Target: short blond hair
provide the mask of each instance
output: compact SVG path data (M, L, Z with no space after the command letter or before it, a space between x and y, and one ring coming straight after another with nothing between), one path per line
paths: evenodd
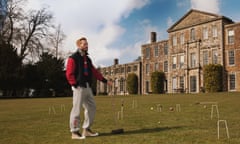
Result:
M80 45L82 40L88 41L87 40L87 38L83 37L82 37L76 41L76 45L79 46Z

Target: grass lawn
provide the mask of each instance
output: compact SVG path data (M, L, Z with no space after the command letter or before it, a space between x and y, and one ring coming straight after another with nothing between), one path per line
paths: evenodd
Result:
M95 97L97 105L97 111L95 121L92 129L99 132L101 136L82 140L72 140L70 136L69 127L69 115L71 107L72 98L56 98L22 99L0 99L0 144L73 144L77 143L84 144L229 144L240 144L240 93L210 93L208 94L180 94L136 96L115 96L113 99L109 96L99 96ZM219 115L221 120L227 120L229 130L230 138L227 138L226 131L223 124L220 125L220 140L217 136L217 115L215 110L211 120L211 112L212 104L207 103L203 104L205 102L218 102ZM123 120L118 120L117 115L121 108L122 100L124 103L124 114ZM126 131L122 134L110 134L111 130L122 128ZM176 104L180 104L181 112L176 111ZM161 104L162 108L160 113L157 109L157 104ZM175 109L172 111L168 110L171 107ZM137 102L134 108L133 101ZM56 113L52 109L54 108Z

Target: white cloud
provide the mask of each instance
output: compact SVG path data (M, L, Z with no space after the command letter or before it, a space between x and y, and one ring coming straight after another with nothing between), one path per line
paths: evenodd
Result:
M170 17L168 17L167 20L167 26L170 27L174 24L173 19Z
M139 27L137 28L136 29L137 32L135 36L135 40L136 40L134 43L130 44L125 48L121 51L122 60L120 60L120 62L127 63L127 62L131 62L136 59L139 57L137 56L141 56L141 46L144 44L150 43L150 41L151 35L150 37L151 32L156 32L157 34L157 41L163 40L165 37L163 34L165 30L163 30L163 31L158 28L161 28L157 26L152 24L151 20L147 19L143 19L145 20L139 21ZM140 33L141 35L138 34ZM130 58L132 59L129 59ZM126 61L127 60L129 61Z
M64 51L74 51L76 47L75 42L79 37L84 36L88 37L89 43L89 49L90 54L94 57L95 62L100 65L99 61L107 60L111 60L116 57L120 57L122 53L123 49L114 49L109 47L110 43L111 44L123 34L124 34L125 30L124 28L119 26L120 20L128 17L131 12L137 9L139 9L148 4L151 0L120 0L122 1L104 0L99 1L93 0L71 0L71 2L66 0L29 0L29 7L34 8L40 8L39 4L40 5L49 5L50 10L53 11L57 23L61 23L63 30L67 37L64 47Z
M191 0L191 8L200 10L214 13L218 14L220 11L219 5L220 1L221 0Z
M145 19L138 25L142 26L137 30L143 35L139 35L140 38L138 38L142 40L142 44L149 43L150 43L150 33L152 32L156 32L157 34L157 41L163 38L161 34L162 33L159 28L161 27L154 25L153 25L151 21L149 19Z
M181 8L182 7L188 6L187 5L189 1L190 0L177 0L177 6Z

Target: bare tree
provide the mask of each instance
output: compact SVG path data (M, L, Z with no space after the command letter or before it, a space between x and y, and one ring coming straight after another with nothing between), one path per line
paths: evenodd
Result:
M65 41L66 36L62 30L61 27L60 23L56 28L54 33L50 35L49 42L50 42L50 46L53 46L54 50L54 52L57 59L59 55L59 48L63 43L64 39Z
M8 10L7 16L7 20L5 22L3 33L4 40L18 48L19 55L21 58L23 60L30 57L32 60L36 58L35 57L40 55L44 50L43 43L44 43L43 39L46 37L53 27L52 21L53 19L52 13L48 11L47 8L42 8L39 10L32 10L25 12L23 9L24 3L25 5L26 0L9 0L7 4Z
M8 0L7 3L7 13L6 18L4 22L2 32L2 36L3 40L7 42L9 44L11 44L14 38L14 32L15 34L18 30L18 29L14 27L18 25L18 22L22 21L24 18L23 14L23 10L21 6L25 4L26 0Z
M37 10L34 10L30 11L28 16L25 21L25 22L22 23L21 28L21 32L18 38L17 36L16 39L21 44L20 47L20 55L23 59L24 58L28 55L28 53L32 54L32 56L35 56L40 54L43 53L43 45L41 40L48 35L49 30L53 27L52 23L52 19L53 17L51 13L47 11L46 7L41 9L36 11Z

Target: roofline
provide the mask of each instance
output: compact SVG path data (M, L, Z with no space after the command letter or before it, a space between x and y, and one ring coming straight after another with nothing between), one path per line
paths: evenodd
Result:
M166 42L168 42L168 39L164 39L166 40L162 40L155 42L149 43L141 45L143 48L143 46L147 46L153 44L161 43Z
M171 32L174 30L171 30L171 29L181 22L184 18L188 16L192 11L193 13L193 11L202 13L214 16L218 17L217 18L210 20L213 21L221 19L225 19L229 21L232 21L233 22L230 18L220 15L212 13L207 12L194 9L189 10L183 17L182 17L175 23L169 28L168 28L167 32ZM197 25L199 24L194 24ZM204 21L203 23L205 23ZM181 29L183 29L182 27Z
M224 26L226 27L230 27L238 25L240 25L240 22L236 22L238 23L228 24Z

